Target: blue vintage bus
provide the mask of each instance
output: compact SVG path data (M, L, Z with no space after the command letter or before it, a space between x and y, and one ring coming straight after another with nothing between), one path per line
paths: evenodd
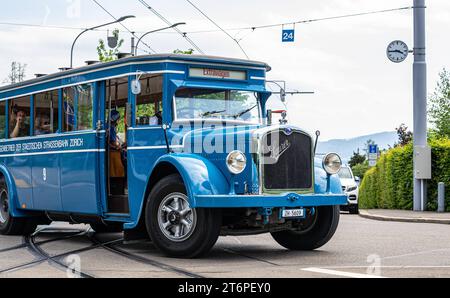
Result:
M280 245L293 250L313 250L323 245L334 235L339 219L339 206L347 203L337 175L342 163L338 155L331 153L320 159L315 158L313 137L302 129L284 123L274 124L265 104L272 94L266 89L266 73L271 68L263 62L206 56L168 54L129 57L106 63L96 63L43 76L24 82L0 88L0 233L4 235L20 235L32 233L38 225L45 225L55 221L90 224L97 233L123 231L126 239L150 238L154 245L170 257L196 257L208 253L220 235L241 235L270 233Z

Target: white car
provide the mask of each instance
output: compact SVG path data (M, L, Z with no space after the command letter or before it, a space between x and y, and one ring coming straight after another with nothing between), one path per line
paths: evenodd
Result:
M339 175L343 191L348 197L348 206L341 206L341 210L348 210L352 214L359 214L358 202L359 188L358 184L360 179L358 177L354 177L352 170L349 166L343 166L338 174Z

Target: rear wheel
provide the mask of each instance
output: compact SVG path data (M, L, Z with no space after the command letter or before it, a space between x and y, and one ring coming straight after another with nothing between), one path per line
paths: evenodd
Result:
M340 215L340 210L339 206L323 206L316 208L316 213L309 219L305 219L310 223L301 230L303 231L293 231L291 230L271 233L272 237L281 245L286 248L292 250L314 250L326 244L333 236L337 228Z
M194 209L190 206L183 181L179 175L175 174L164 178L156 184L149 196L146 206L146 226L149 234L155 246L168 255L174 257L186 257L191 258L198 257L207 253L216 242L219 236L221 225L221 214L220 210L203 208L199 209Z
M6 183L2 177L0 180L0 235L28 235L34 232L37 226L37 221L32 218L23 218L13 217L10 213L9 198L9 194L8 189Z

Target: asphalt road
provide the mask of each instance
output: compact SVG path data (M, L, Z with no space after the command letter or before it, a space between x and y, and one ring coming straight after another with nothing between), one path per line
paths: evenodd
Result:
M151 243L138 243L130 245L123 245L120 240L122 234L94 235L86 230L90 227L82 225L55 224L40 233L34 238L12 237L0 236L0 278L11 277L67 277L67 265L81 272L81 277L150 277L244 277L248 278L287 277L439 277L450 277L450 225L391 222L383 222L364 219L354 215L342 214L340 225L334 237L327 245L316 251L304 252L289 251L281 247L268 235L233 237L221 237L211 253L205 258L192 260L167 258L160 254Z

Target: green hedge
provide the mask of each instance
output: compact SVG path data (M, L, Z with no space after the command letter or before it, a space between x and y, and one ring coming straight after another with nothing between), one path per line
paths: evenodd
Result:
M360 196L359 200L361 208L371 209L375 208L412 210L413 206L413 147L410 143L409 145L392 149L382 155L376 166L368 170L365 175L360 187ZM437 210L437 186L438 182L444 182L446 187L446 211L450 211L450 139L442 139L440 140L431 140L430 144L432 148L432 180L428 182L428 210Z

